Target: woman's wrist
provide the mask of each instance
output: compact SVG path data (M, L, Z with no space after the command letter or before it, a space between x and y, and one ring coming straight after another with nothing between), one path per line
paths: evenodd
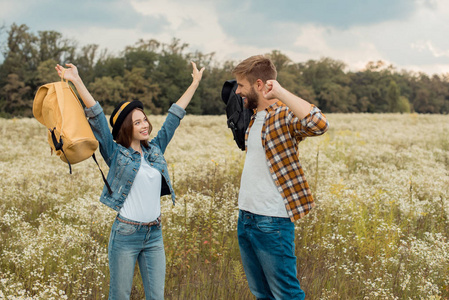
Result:
M83 85L83 81L82 80L79 76L75 78L70 81L76 86L74 87L79 86Z

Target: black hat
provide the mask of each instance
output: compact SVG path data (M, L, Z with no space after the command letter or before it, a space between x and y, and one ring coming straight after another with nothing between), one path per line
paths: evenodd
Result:
M236 90L238 86L237 83L238 82L234 79L232 80L227 80L224 84L222 88L221 97L223 102L226 104L231 97L231 96L235 95Z
M120 128L126 117L133 109L138 108L142 109L143 111L143 104L139 100L135 100L133 101L124 101L122 102L115 108L110 117L110 124L112 127L112 131L113 139L115 140L119 131Z

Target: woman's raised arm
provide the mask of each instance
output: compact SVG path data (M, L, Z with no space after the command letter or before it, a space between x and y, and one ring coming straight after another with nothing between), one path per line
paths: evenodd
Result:
M196 64L193 62L191 62L193 69L192 74L193 80L191 84L184 93L179 99L176 103L178 105L184 109L186 109L186 108L190 102L202 78L203 72L205 68L204 67L199 70L197 68Z
M69 68L65 68L58 64L55 68L57 71L60 77L64 76L64 79L71 81L74 85L86 107L88 108L93 106L96 102L90 93L85 86L81 78L78 73L77 67L70 63L65 65Z

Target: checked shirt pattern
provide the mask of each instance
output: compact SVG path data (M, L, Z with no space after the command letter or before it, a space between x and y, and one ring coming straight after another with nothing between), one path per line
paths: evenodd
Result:
M327 131L329 125L325 116L314 104L309 114L301 120L297 118L289 108L279 101L266 108L267 112L264 124L262 128L262 144L265 149L267 164L273 179L284 200L285 205L289 216L292 222L301 218L307 214L315 205L310 189L299 160L297 148L299 143L307 137L322 135ZM254 114L246 131L245 144L248 138L249 131L255 120L255 114Z

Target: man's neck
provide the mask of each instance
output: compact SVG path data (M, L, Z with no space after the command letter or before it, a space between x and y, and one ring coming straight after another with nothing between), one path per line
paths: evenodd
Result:
M263 99L258 101L257 111L260 111L265 110L265 109L278 101L277 99L267 100Z

